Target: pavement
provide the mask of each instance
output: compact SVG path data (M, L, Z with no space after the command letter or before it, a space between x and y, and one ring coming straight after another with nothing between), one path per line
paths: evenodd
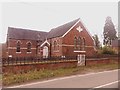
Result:
M57 78L49 80L36 82L31 83L27 84L25 84L17 86L7 87L8 88L89 88L93 89L100 88L118 88L119 84L118 86L119 79L118 81L118 71L120 71L120 70L112 70L110 71L106 71L94 73L85 74L81 75L76 75L65 77Z

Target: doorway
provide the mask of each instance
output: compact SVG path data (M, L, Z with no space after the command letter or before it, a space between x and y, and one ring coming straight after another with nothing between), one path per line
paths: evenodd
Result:
M48 58L48 48L49 47L45 46L43 48L43 58Z

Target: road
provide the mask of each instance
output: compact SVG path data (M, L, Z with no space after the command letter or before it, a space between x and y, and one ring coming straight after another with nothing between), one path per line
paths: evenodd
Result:
M92 73L81 75L77 75L65 77L59 78L54 79L45 81L36 82L22 85L9 87L7 88L95 88L93 89L98 88L118 88L118 70L112 70L110 71L106 71L102 72Z

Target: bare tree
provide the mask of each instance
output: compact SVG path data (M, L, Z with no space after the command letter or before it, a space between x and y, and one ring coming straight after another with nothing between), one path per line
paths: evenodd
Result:
M93 37L93 40L94 38L96 48L99 49L100 47L100 42L97 34L96 33Z

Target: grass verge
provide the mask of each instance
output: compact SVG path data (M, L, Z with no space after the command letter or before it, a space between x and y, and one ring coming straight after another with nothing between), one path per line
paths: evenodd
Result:
M61 77L70 75L81 74L85 74L91 72L96 72L108 70L118 69L118 64L116 63L113 63L109 64L105 65L107 64L98 64L100 65L96 64L98 65L86 66L75 67L69 68L61 68L53 70L44 69L38 70L40 71L35 70L27 72L28 73L16 74L11 73L7 74L3 74L2 81L3 79L3 86L7 86L15 84L19 84L32 81L37 80L45 80L57 77Z

